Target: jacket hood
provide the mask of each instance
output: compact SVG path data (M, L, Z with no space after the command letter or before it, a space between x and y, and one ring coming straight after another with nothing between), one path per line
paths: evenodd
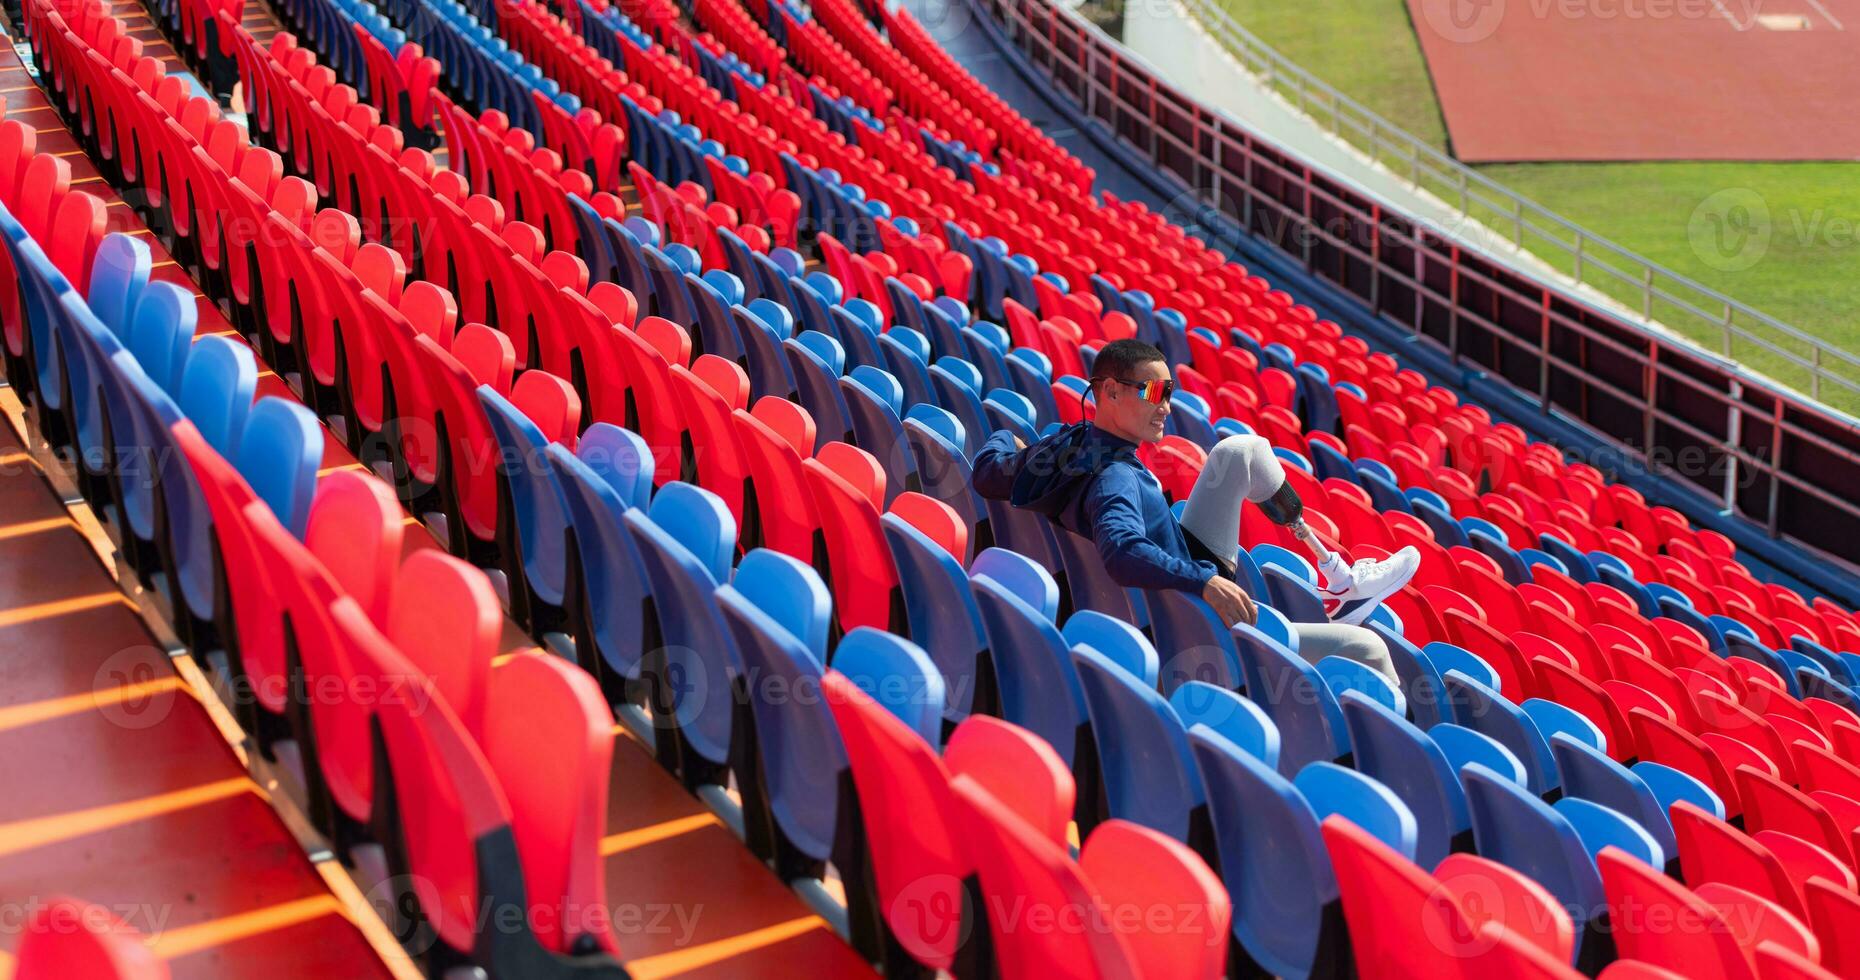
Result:
M1013 506L1043 514L1056 520L1107 467L1119 461L1141 467L1135 445L1103 431L1088 421L1063 427L1029 446L1024 454L1012 487L1010 502Z

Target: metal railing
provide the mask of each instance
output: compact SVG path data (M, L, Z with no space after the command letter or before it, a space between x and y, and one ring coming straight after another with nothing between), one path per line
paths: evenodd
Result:
M1338 136L1415 189L1428 193L1514 246L1638 313L1642 319L1660 324L1731 361L1758 361L1771 378L1849 413L1860 412L1860 357L1653 261L1542 206L1447 155L1428 142L1414 136L1285 57L1237 22L1218 0L1178 0L1246 70L1321 127Z
M1108 130L1128 152L1147 158L1150 171L1222 206L1201 209L1189 225L1218 245L1246 235L1274 246L1413 336L1532 397L1542 412L1556 411L1598 434L1615 462L1635 464L1686 482L1774 537L1787 536L1848 562L1860 560L1860 506L1850 488L1860 486L1860 423L1683 342L1474 250L1388 207L1178 91L1079 16L1046 0L968 0L991 30L1000 31L1055 88ZM1605 470L1618 468L1605 458L1591 459Z

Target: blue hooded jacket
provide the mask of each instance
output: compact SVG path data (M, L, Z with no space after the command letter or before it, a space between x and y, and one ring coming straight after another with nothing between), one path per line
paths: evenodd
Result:
M1164 496L1160 485L1136 455L1136 445L1085 421L1061 428L1018 452L1007 429L995 432L973 460L973 486L979 495L1043 514L1065 528L1093 540L1111 578L1121 586L1144 589L1174 589L1198 594L1218 571L1213 563L1192 559L1184 534Z

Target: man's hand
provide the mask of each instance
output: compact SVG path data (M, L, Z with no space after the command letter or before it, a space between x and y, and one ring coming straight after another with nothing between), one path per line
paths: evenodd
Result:
M1010 436L1013 440L1017 451L1025 450L1027 443L1017 435Z
M1218 574L1207 582L1201 595L1211 606L1224 623L1230 626L1237 623L1255 624L1257 620L1257 610L1250 595L1234 581Z

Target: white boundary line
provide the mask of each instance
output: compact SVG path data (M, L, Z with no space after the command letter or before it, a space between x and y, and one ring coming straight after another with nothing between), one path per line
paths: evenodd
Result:
M1747 30L1756 21L1753 16L1751 23L1740 24L1730 10L1719 0L1711 0L1714 6L1733 27L1735 31L1742 32Z
M1844 25L1818 0L1807 0L1834 28L1837 31L1844 31Z

